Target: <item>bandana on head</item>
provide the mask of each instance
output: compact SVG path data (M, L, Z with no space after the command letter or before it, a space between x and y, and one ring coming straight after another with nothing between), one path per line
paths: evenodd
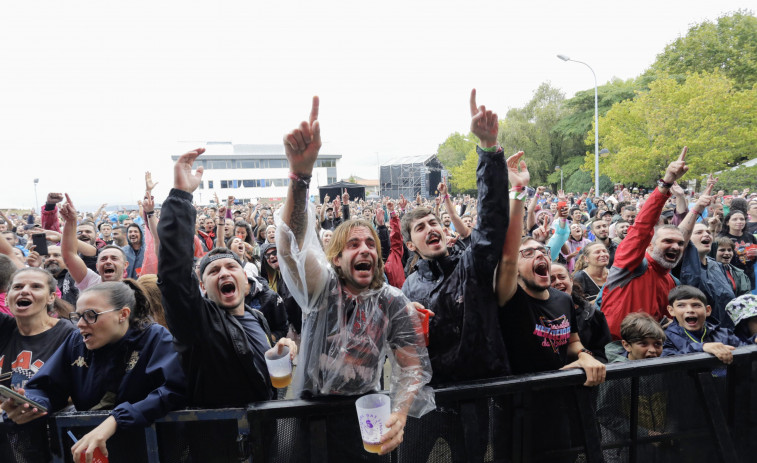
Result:
M234 260L238 263L243 267L243 265L240 261L238 257L231 253L220 253L212 255L207 255L201 260L200 265L200 276L202 277L207 266L211 263L217 260L226 258L230 258Z

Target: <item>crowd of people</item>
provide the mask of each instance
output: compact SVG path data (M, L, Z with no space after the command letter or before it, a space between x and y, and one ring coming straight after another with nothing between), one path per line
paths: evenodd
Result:
M173 188L157 209L152 175L145 173L145 194L136 211L81 213L67 195L51 192L39 213L0 215L0 381L45 408L3 400L4 417L44 440L47 434L42 416L71 406L78 410L109 410L109 417L71 447L75 460L91 461L96 448L108 455L107 442L114 434L142 428L173 410L185 407L222 408L281 398L272 384L264 358L267 352L288 352L296 367L292 386L295 397L363 394L389 388L392 407L379 452L386 455L406 441L428 453L438 437L405 431L407 420L435 410L434 389L463 382L561 369L583 369L587 387L601 386L600 402L620 393L605 382L605 364L705 351L730 364L734 347L757 343L757 302L754 265L757 259L757 199L747 191L715 192L717 179L710 175L702 192L686 191L677 183L687 171L685 147L650 191L619 187L612 193L567 193L531 186L526 154L519 152L507 158L498 143L498 115L477 102L475 89L470 96L471 131L478 138L477 197L450 195L446 183L438 184L438 197L363 199L348 196L311 201L310 180L321 144L318 97L313 99L310 117L283 138L291 176L287 197L281 204L240 203L232 197L204 206L192 202L203 172L192 168L203 148L186 153L175 162ZM329 424L329 448L344 462L371 458L362 447L356 420ZM563 426L554 396L535 408L555 425L554 446L570 443L570 431ZM202 441L234 446L235 432L222 427L195 433L193 455L202 455ZM470 422L455 410L447 411L451 429L487 433L489 419ZM483 460L484 449L450 449L462 461ZM388 386L381 379L387 357L392 365ZM49 458L44 445L38 445L39 462Z

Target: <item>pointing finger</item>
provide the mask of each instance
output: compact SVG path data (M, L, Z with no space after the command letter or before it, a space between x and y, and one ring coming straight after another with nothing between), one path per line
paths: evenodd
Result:
M312 104L310 116L309 120L311 125L318 119L319 109L319 98L318 96L314 96L312 102Z
M687 153L688 147L686 146L684 146L680 155L679 160L680 161L684 161Z
M470 101L470 107L471 115L473 115L477 114L478 110L478 108L476 104L476 90L474 87L471 92Z

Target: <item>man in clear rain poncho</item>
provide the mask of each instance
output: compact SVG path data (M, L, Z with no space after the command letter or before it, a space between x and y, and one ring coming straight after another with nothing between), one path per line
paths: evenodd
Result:
M321 144L318 116L318 98L314 96L310 119L285 136L284 142L290 169L290 182L286 204L276 213L278 254L282 275L303 313L302 337L298 365L294 380L295 393L304 397L330 395L358 395L378 391L386 354L390 357L392 365L390 388L392 399L392 414L386 425L388 429L382 441L381 455L391 451L402 442L407 414L418 417L434 409L433 391L426 385L431 379L431 367L417 315L411 303L399 290L384 283L383 266L378 236L369 223L359 219L347 221L335 230L327 255L321 248L315 231L315 216L308 203L308 186ZM368 455L363 451L356 418L352 417L334 429L338 450L328 446L330 457L332 450L350 453L359 458ZM329 428L329 444L333 433Z

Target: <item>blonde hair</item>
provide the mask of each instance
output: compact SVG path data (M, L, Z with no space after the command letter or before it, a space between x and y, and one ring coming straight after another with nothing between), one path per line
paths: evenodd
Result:
M367 229L376 244L377 259L377 263L374 269L372 281L369 287L372 289L378 289L383 285L384 279L383 275L384 271L384 264L382 258L381 246L379 238L375 230L368 221L361 219L350 219L337 227L334 231L329 245L325 251L329 262L339 275L340 270L334 263L334 259L341 256L350 235L353 230L361 227Z

